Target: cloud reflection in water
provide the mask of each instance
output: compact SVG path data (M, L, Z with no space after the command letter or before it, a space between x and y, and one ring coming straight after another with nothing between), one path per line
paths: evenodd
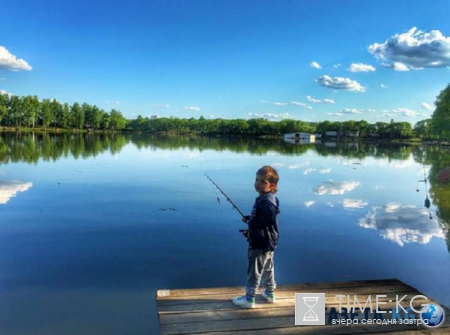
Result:
M33 186L34 185L30 182L12 181L0 181L0 205L2 204L6 204L10 199L11 198L16 196L18 192L23 192L27 190Z
M374 206L370 212L363 218L359 220L359 226L370 229L377 229L382 237L392 241L403 247L405 243L416 243L425 244L429 243L432 237L445 238L444 233L435 219L430 220L428 210L424 208L418 208L414 206L402 205L398 203L389 203L384 206Z

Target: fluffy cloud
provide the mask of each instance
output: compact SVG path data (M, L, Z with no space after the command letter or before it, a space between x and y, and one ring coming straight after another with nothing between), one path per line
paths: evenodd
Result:
M359 224L362 227L368 229L377 229L383 238L394 242L402 247L405 243L416 243L425 244L429 243L432 237L445 238L445 235L440 227L438 222L434 219L430 220L430 213L424 208L417 208L414 206L403 205L396 203L389 203L383 207L377 206L373 207L371 211L367 214L365 218L360 219Z
M429 104L425 102L424 102L421 104L423 108L429 111L432 111L433 109L433 107Z
M342 203L343 207L346 208L356 209L363 208L365 205L366 207L368 203L362 200L358 199L344 199Z
M386 85L382 83L381 83L381 88L388 88L390 87Z
M349 68L349 71L352 72L374 72L375 70L375 68L373 66L361 63L352 63Z
M306 99L310 102L315 103L324 103L333 104L336 102L330 99L318 99L312 98L312 97L308 95L307 97L306 95Z
M396 34L382 43L374 43L367 48L371 54L385 65L397 71L407 71L411 69L415 70L426 68L438 68L450 66L450 37L446 37L438 30L433 30L429 32L424 32L414 27L407 32L400 34Z
M345 90L350 91L365 92L366 89L360 84L356 81L354 81L348 78L338 77L331 77L327 75L325 75L318 78L317 81L318 84L325 87L338 90Z
M247 117L248 116L250 118L263 118L274 121L277 120L288 119L292 118L290 114L288 113L275 114L271 113L266 113L262 114L256 113L248 113Z
M336 113L327 113L328 116L343 116L343 114L338 112Z
M289 102L293 105L299 106L310 109L313 109L313 107L308 105L307 104L295 101L294 101Z
M417 116L417 113L415 111L405 108L397 108L393 110L392 109L392 113L399 114L403 116L409 117L413 117Z
M200 111L200 108L193 106L187 106L189 107L184 107L185 110L190 111Z
M32 68L27 62L22 59L17 59L17 57L10 53L5 47L1 46L0 47L0 70L4 70L19 71L24 70L28 71L33 69Z
M315 202L316 201L305 201L304 203L306 207L308 207L312 206Z
M310 67L317 69L321 69L322 68L320 64L314 61L310 63Z
M360 185L360 183L358 182L340 182L342 183L330 181L322 184L321 184L315 188L314 193L320 195L341 195L347 192L351 191Z
M342 113L347 114L361 114L362 112L361 110L348 108L344 108L342 111Z
M0 181L0 204L6 204L10 199L11 198L16 196L18 192L23 192L27 190L33 186L34 185L30 182L10 181Z

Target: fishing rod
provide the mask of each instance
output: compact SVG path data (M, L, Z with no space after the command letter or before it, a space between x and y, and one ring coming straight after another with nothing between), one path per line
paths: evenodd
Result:
M247 217L243 214L243 213L234 203L224 192L206 173L205 172L205 175L213 184L225 197L232 205L234 209L236 209L243 218Z

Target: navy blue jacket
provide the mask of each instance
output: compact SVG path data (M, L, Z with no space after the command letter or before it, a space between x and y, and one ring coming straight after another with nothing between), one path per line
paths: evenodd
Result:
M279 208L279 201L272 192L270 192L256 198L251 217L248 223L249 227L248 237L249 247L253 249L261 249L267 251L274 251L278 242L279 234L277 216L280 213Z

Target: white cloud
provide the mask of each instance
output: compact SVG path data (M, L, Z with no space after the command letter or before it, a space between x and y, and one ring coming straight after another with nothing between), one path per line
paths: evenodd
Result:
M351 191L360 185L360 183L358 182L336 182L330 181L321 184L315 188L314 193L320 195L341 195L347 192Z
M438 30L433 30L429 32L424 32L414 27L406 32L392 36L382 43L375 43L369 46L368 50L374 57L383 62L387 62L387 65L397 71L407 71L411 69L416 70L426 68L441 68L450 66L450 37L446 37Z
M190 111L200 111L200 108L193 106L187 106L189 107L184 107L185 110Z
M285 106L289 104L286 102L272 102L265 100L260 100L261 103L274 105L275 106Z
M392 62L394 63L390 65L388 64L387 63L386 67L390 67L391 68L395 71L400 72L404 72L409 71L409 70L408 66L400 62Z
M332 116L343 116L343 114L338 112L336 113L327 113L327 115Z
M314 61L310 63L310 67L317 69L321 69L322 68L320 64Z
M268 104L269 102L270 101L264 100L260 100L261 103Z
M344 199L342 203L343 207L346 208L350 208L354 209L363 208L365 205L366 207L368 203L360 199Z
M289 102L293 105L299 106L310 109L313 109L313 107L308 105L307 104L295 101L294 101Z
M18 192L23 192L27 190L33 186L34 185L30 182L10 181L0 181L0 204L6 204L11 198L16 196Z
M413 243L428 244L433 237L445 239L445 235L435 218L430 220L430 213L424 208L417 208L414 206L403 205L396 203L389 203L383 207L379 206L373 207L371 211L367 214L365 218L360 219L359 224L362 227L368 229L374 229L378 230L381 236L385 239L392 241L400 246L404 246L405 243Z
M424 102L421 104L423 108L429 111L432 111L433 109L433 107L429 104L425 102Z
M170 105L168 104L154 104L155 107L162 108L170 108Z
M273 105L278 106L285 106L288 104L284 102L274 102Z
M361 114L362 112L361 110L348 108L344 108L341 112L344 114Z
M315 201L305 201L304 203L306 207L309 207L313 205L314 203L315 205Z
M308 95L307 97L306 95L306 99L310 102L315 103L324 103L333 104L336 102L330 99L318 99L312 98L312 97Z
M417 113L415 111L405 108L397 108L393 110L392 109L392 113L399 114L403 116L409 117L413 117L417 116Z
M342 66L342 64L341 63L338 63L333 65L335 68L338 68Z
M318 172L321 174L328 174L332 171L331 170L330 168L324 168L326 169L322 169Z
M388 88L390 87L386 85L382 83L381 83L381 88Z
M290 114L288 113L275 114L273 113L266 113L262 114L256 113L249 113L246 115L250 118L263 118L274 121L277 120L288 119L292 118Z
M375 70L375 68L371 65L369 65L361 63L352 63L349 68L349 71L352 72L374 72Z
M338 77L331 77L327 75L325 75L318 78L317 81L318 84L325 87L338 90L345 90L350 91L365 92L366 89L360 84L356 81L354 81L348 78Z
M19 71L24 70L28 71L33 69L32 68L27 62L22 59L17 59L17 57L10 53L5 47L1 46L0 47L0 70L5 69L3 70Z

